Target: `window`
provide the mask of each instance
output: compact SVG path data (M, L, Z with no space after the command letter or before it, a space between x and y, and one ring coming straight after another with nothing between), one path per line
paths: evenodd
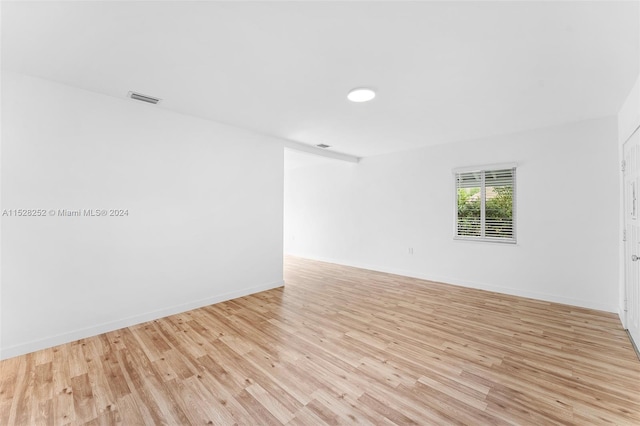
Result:
M515 243L515 166L510 165L472 169L460 169L454 171L456 196L456 205L455 238L461 239Z

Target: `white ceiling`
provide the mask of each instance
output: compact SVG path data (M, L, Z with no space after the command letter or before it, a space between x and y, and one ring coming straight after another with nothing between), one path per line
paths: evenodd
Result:
M325 165L334 163L337 160L330 158L313 154L314 153L303 152L295 149L285 148L284 151L284 158L285 170Z
M239 126L307 144L329 144L332 150L357 156L368 156L447 142L489 136L616 114L640 71L640 8L638 2L183 2L48 2L2 2L2 67L122 98L131 90L163 98L160 107ZM379 92L374 102L353 105L345 99L348 90L357 86L372 86Z

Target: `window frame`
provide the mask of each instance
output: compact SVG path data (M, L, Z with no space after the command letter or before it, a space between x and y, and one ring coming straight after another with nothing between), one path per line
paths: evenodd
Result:
M454 206L453 235L454 240L464 241L485 242L504 244L517 244L517 182L517 169L518 167L516 163L501 163L488 165L456 168L452 170L453 182L453 202ZM478 172L482 172L481 187L481 220L481 234L485 234L486 218L486 213L485 208L486 200L485 173L498 170L504 170L507 169L513 169L513 175L512 215L512 237L508 238L488 237L484 235L478 236L464 236L458 235L458 192L457 175L461 173Z

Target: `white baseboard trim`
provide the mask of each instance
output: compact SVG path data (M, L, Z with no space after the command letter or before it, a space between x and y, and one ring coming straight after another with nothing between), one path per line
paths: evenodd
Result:
M626 314L623 307L621 305L618 309L618 315L622 325L625 329L627 328L626 323Z
M338 259L290 253L285 253L287 255L314 260L375 271L425 280L440 283L489 291L504 294L522 297L585 308L599 310L612 313L618 313L618 306L610 306L594 302L578 299L535 292L492 285L485 283L458 279L450 277L436 276L405 270L395 268L391 268L357 262L346 261Z
M0 360L6 359L67 343L146 322L210 305L283 286L284 280L279 281L213 296L206 298L180 304L113 321L95 325L16 345L0 349Z

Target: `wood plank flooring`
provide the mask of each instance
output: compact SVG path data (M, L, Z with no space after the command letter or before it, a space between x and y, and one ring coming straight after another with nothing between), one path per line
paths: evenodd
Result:
M275 425L372 424L381 425L500 424L597 424L640 425L640 363L615 314L452 286L296 258L286 258L286 286L0 362L0 425L161 425Z

